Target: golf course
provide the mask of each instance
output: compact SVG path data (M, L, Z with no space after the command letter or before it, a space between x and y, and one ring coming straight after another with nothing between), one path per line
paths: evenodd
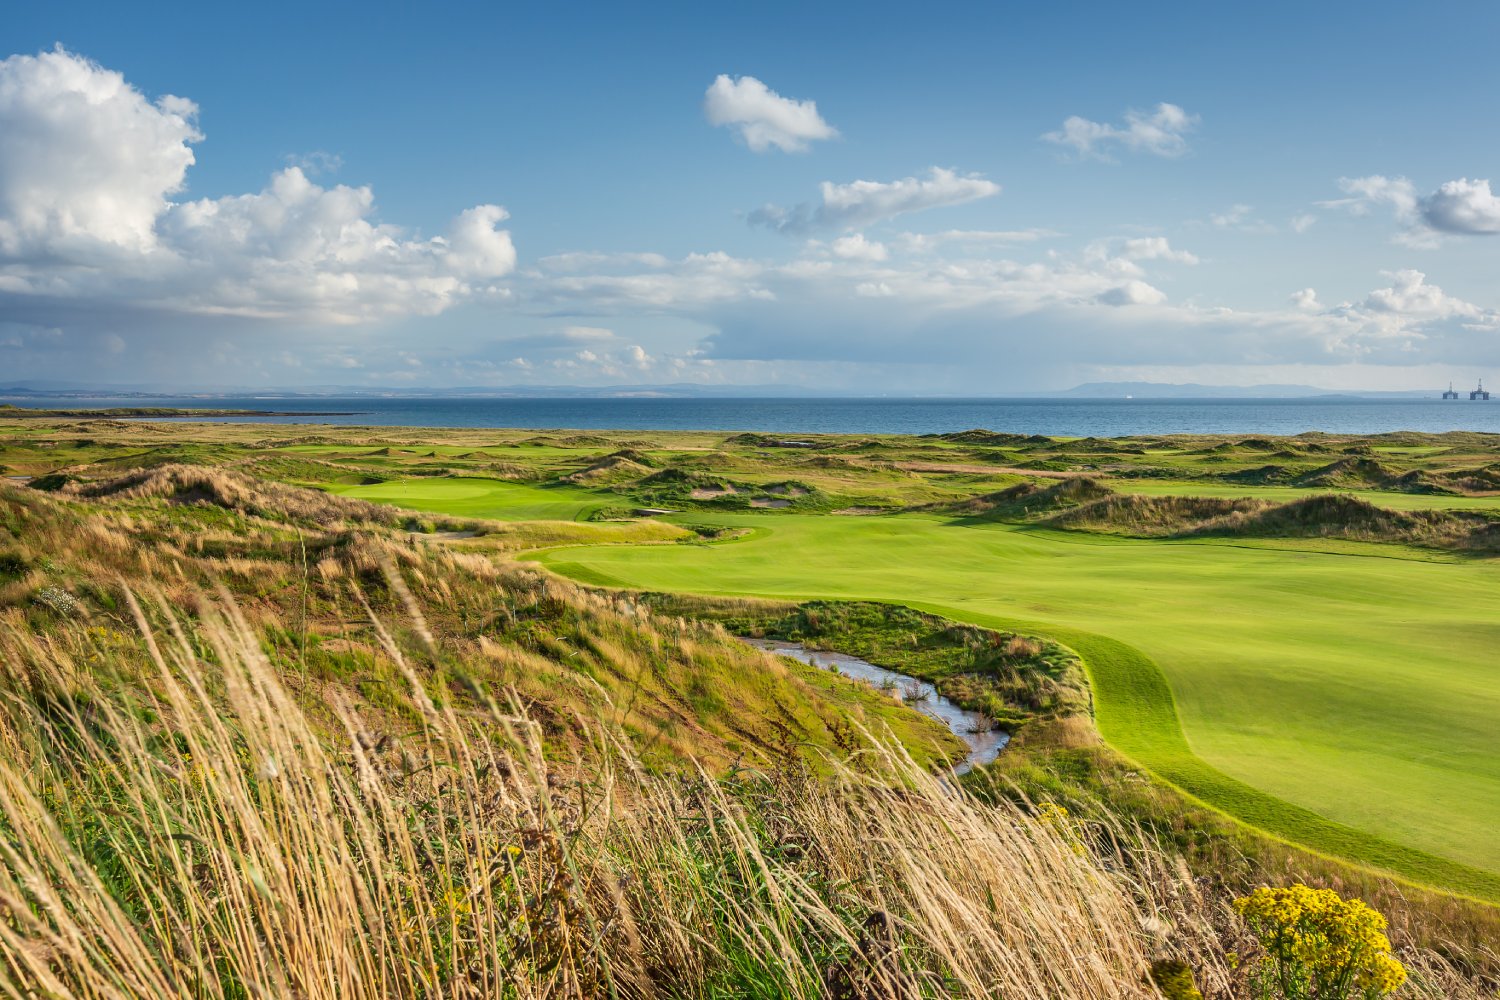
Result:
M1407 549L1354 544L1342 551L1284 542L1271 549L1227 540L1162 542L924 516L853 517L694 513L692 520L750 530L735 540L702 546L618 545L562 548L534 555L543 565L581 582L629 588L792 599L847 598L886 600L979 625L1021 629L1057 638L1083 655L1090 672L1100 730L1113 746L1186 792L1276 837L1456 891L1495 899L1500 890L1500 761L1493 753L1500 689L1488 651L1500 638L1500 567L1487 561L1433 561ZM409 480L341 490L350 495L444 513L512 520L582 517L602 504L596 491L469 480ZM1427 507L1450 497L1399 496Z
M771 518L748 515L731 523L761 528L745 540L707 546L571 548L538 556L551 569L586 582L629 587L792 598L831 597L875 599L901 603L977 624L1030 628L1076 647L1089 667L1102 734L1118 749L1202 799L1272 834L1447 888L1493 897L1500 891L1500 762L1493 753L1500 698L1488 649L1500 638L1500 568L1486 563L1456 565L1404 559L1085 536L996 525L958 526L934 518Z
M1093 727L1129 764L1249 828L1298 847L1463 896L1500 902L1500 756L1496 751L1500 677L1493 651L1500 640L1500 441L1474 434L1351 437L1059 439L974 431L922 437L821 435L787 444L755 434L522 432L343 429L279 440L250 425L199 425L180 443L94 425L86 439L35 420L15 423L5 462L42 489L73 490L114 470L176 462L230 463L254 475L409 510L407 533L501 559L521 558L585 585L680 594L798 601L853 599L897 604L973 625L1054 640L1077 655L1088 677Z
M1100 730L1111 745L1185 792L1274 837L1464 894L1500 899L1500 761L1493 753L1500 689L1488 651L1500 638L1500 567L1488 561L1433 560L1411 549L1353 543L1331 552L1326 545L1280 541L1273 547L1233 540L1146 540L932 516L843 517L747 512L691 515L691 520L744 531L734 540L698 546L626 545L567 547L532 556L550 569L585 583L628 588L791 599L852 598L893 602L979 625L1025 630L1055 638L1081 653L1090 672ZM476 480L404 480L339 490L349 495L438 512L510 520L584 518L603 503L597 490ZM1214 491L1184 483L1150 484L1143 494L1198 495ZM1423 509L1453 498L1398 494L1397 504ZM1310 492L1266 487L1260 495Z

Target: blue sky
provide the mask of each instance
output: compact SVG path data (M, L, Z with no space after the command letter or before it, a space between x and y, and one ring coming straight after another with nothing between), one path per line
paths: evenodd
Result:
M189 384L487 385L698 381L934 392L1006 392L1104 378L1410 388L1490 373L1500 354L1500 203L1487 185L1500 148L1493 102L1500 76L1490 52L1500 9L1488 4L1034 5L954 5L932 15L907 5L537 5L530 10L467 6L268 4L245 8L56 3L9 12L1 26L0 124L0 380L60 378Z

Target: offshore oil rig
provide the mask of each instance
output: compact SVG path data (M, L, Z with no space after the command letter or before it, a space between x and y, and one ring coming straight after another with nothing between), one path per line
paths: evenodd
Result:
M1491 394L1483 388L1482 379L1478 381L1477 388L1469 393L1469 399L1472 401L1487 401L1491 398ZM1452 382L1447 389L1442 395L1443 400L1455 400L1460 399L1460 394L1454 390Z

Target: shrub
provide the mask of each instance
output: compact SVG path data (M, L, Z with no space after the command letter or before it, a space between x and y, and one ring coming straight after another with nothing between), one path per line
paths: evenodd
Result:
M1406 979L1406 970L1391 954L1384 917L1358 899L1344 899L1332 890L1298 885L1282 888L1263 887L1233 902L1236 910L1241 914L1266 950L1261 979L1261 996L1295 1000L1375 1000L1396 991Z
M1150 978L1152 983L1166 1000L1203 1000L1203 994L1198 990L1190 967L1182 960L1160 960L1153 963L1150 972Z

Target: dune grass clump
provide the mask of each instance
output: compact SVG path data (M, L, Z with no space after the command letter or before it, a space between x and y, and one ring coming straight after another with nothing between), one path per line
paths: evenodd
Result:
M320 492L258 479L233 470L192 465L168 464L152 468L135 470L117 477L90 483L70 483L63 492L92 499L105 498L120 500L165 499L177 504L206 504L268 518L330 524L349 520L381 525L395 524L400 514L389 507L355 499L329 496Z

